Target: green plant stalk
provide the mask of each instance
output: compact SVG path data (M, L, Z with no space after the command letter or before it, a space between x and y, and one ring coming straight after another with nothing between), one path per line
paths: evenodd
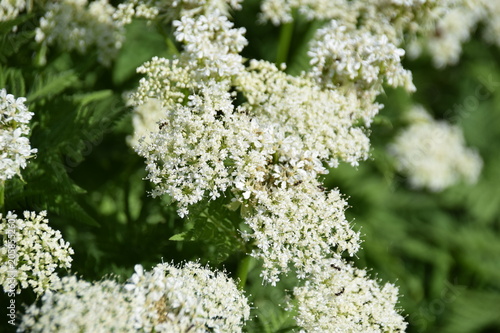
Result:
M249 272L252 261L253 258L247 254L240 262L237 269L237 276L239 280L238 283L238 289L243 290L246 284L247 277Z
M276 63L278 66L283 63L287 63L289 52L291 41L293 34L293 22L282 24L281 28L278 47L277 54Z
M169 52L176 56L179 56L180 52L179 51L175 45L174 41L170 38L166 38L165 41Z

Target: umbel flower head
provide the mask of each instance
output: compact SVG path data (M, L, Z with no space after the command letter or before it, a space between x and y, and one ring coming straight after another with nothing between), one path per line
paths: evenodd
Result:
M398 289L393 285L388 283L381 287L378 282L369 278L366 271L355 268L339 257L335 257L330 259L326 259L321 263L312 278L306 281L303 286L297 287L292 291L297 301L297 324L304 330L300 332L370 332L374 333L391 332L404 332L406 327L405 319L396 311L397 295Z
M21 332L59 332L63 333L147 332L167 333L188 332L202 333L207 332L234 333L240 332L244 323L249 317L249 307L246 298L231 279L221 272L214 272L196 263L190 262L179 268L168 264L159 264L150 271L144 271L141 265L136 265L135 272L125 285L119 284L115 280L107 279L91 283L79 280L74 276L64 277L54 285L54 290L48 291L42 296L40 305L34 304L27 309L19 327Z
M142 266L136 265L134 274L125 287L137 304L135 308L134 316L136 325L146 332L205 332L209 331L218 332L241 332L243 324L248 320L250 309L246 298L233 281L222 272L214 272L196 263L190 262L181 267L177 267L165 263L157 265L152 271L144 272Z
M29 134L29 128L27 125L32 117L33 113L28 111L24 103L27 99L23 97L16 98L12 95L7 93L6 89L1 89L0 92L0 182L11 178L16 175L20 175L20 170L26 167L26 161L36 153L38 149L31 148L29 140L26 136Z
M229 16L229 9L240 9L242 0L164 0L160 1L156 0L127 0L118 6L117 11L113 17L125 23L130 23L133 17L150 19L159 18L166 23L183 18L189 18L197 16L209 14L213 12L219 12L225 16Z
M307 285L319 288L324 260L346 253L353 255L359 250L359 234L353 230L343 214L347 204L338 191L326 191L317 178L342 161L355 165L368 157L369 141L365 130L380 107L374 100L381 91L383 82L412 90L411 76L400 64L403 53L390 38L379 38L369 30L358 32L355 24L350 24L349 31L339 30L333 23L319 33L313 47L317 55L311 72L293 76L268 61L250 60L246 67L240 53L247 42L241 29L235 29L226 16L216 11L192 16L187 15L173 22L174 35L183 48L179 55L171 59L154 58L139 68L138 72L145 74L133 98L137 118L154 121L154 125L137 122L139 132L150 128L151 133L139 140L136 151L146 159L147 178L154 184L153 196L168 194L177 204L179 216L187 216L192 205L226 196L232 199L227 209L241 209L241 217L248 227L241 236L255 247L251 255L263 260L263 280L275 285L281 274L294 270ZM355 296L345 299L347 308L352 303L357 310L347 312L337 323L340 331L349 323L353 329L393 327L371 309L371 303L355 303ZM139 267L130 287L134 289L136 285L156 285L151 280L164 284L161 273L143 273ZM301 326L312 330L333 319L326 315L303 319ZM165 307L160 291L145 297L143 309ZM167 327L176 321L163 319L157 314L148 319L152 312L145 310L136 315L145 322L164 323ZM355 278L354 273L340 276L339 280L346 285ZM332 40L331 48L321 49L323 38ZM361 309L367 313L360 326L357 314ZM325 293L332 293L332 285L327 283L322 287ZM388 308L395 303L381 301ZM335 62L335 56L343 57L340 62ZM323 331L331 332L331 325Z
M93 47L97 48L97 53L98 61L107 67L117 55L122 45L124 38L125 30L122 22L112 19L116 9L105 0L100 0L89 2L86 0L61 0L63 1L48 2L45 9L46 13L40 20L40 25L36 30L35 40L39 43L43 43L50 45L57 43L59 46L68 51L75 50L83 54Z
M443 121L436 121L421 107L415 107L408 117L413 120L413 124L398 134L394 141L389 147L389 152L395 157L396 169L407 176L411 185L416 188L426 188L432 191L440 191L461 181L472 184L476 182L482 168L482 160L477 151L466 147L462 131L458 126L449 124Z
M36 302L28 307L22 317L19 328L19 332L48 332L71 333L77 332L88 333L129 332L141 332L136 330L132 322L133 304L123 289L122 285L113 280L104 280L92 283L78 279L74 276L68 276L55 283L53 291L47 291L41 298L39 307Z
M69 269L71 266L73 250L68 242L63 240L60 232L52 229L48 224L47 213L43 211L39 213L24 211L24 218L18 218L16 214L9 211L4 219L0 213L1 222L0 227L0 235L2 239L2 246L0 250L0 282L5 292L12 291L12 283L16 285L15 289L19 294L21 289L32 288L34 292L40 295L47 290L53 288L54 283L60 281L55 269L62 268ZM13 261L14 267L8 264Z
M359 76L344 73L337 84L347 89L336 88L331 77L324 78L333 84L326 84L312 72L295 77L269 62L253 60L245 67L240 52L246 44L242 29L235 29L227 18L216 11L209 14L183 18L173 23L176 39L185 47L179 56L171 60L154 58L137 69L145 75L132 99L136 107L136 131L140 136L146 129L152 132L139 140L135 150L146 159L148 177L155 186L153 196L167 194L177 202L179 215L186 216L191 205L228 194L233 196L233 208L242 208L243 219L252 231L242 234L246 240L254 242L256 249L251 255L264 260L263 279L275 285L280 274L288 272L291 264L304 279L317 261L334 253L346 251L352 255L359 249L359 235L352 230L344 215L345 203L338 191L325 192L317 180L318 175L327 173L325 166L336 167L341 160L355 165L368 157L369 141L360 120L368 125L379 107L373 102L384 80L393 85L411 84L410 77L399 63L401 51L385 40L368 39L365 44L347 36L336 51L350 57L362 48L367 58L357 59L364 69ZM363 94L364 88L376 92L367 99ZM323 34L314 45L318 54ZM325 58L320 71L331 65ZM380 51L373 56L368 55L370 48ZM243 97L238 106L235 91ZM330 25L324 36L333 29Z

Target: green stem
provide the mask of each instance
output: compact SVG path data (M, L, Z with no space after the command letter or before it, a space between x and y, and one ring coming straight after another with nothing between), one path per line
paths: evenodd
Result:
M166 38L165 40L166 42L169 53L170 53L176 56L179 56L180 52L179 51L175 45L174 41L170 38Z
M240 262L238 266L237 273L237 277L239 278L238 287L241 290L243 290L246 284L246 282L249 270L253 259L251 256L247 255Z
M280 35L277 53L276 63L278 66L283 63L287 63L289 52L291 41L293 34L293 20L292 22L286 23L282 25Z

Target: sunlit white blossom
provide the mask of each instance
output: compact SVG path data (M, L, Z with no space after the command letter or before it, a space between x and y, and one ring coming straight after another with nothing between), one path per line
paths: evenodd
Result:
M406 327L404 319L396 310L398 288L388 283L380 287L378 282L369 278L366 271L355 268L339 257L330 259L325 259L310 280L305 281L304 285L294 288L293 293L297 301L297 313L296 320L303 332L370 332L374 333L393 332L404 332Z
M8 212L4 219L1 214L0 233L3 243L0 249L0 256L2 264L0 268L0 283L4 288L4 292L12 277L16 282L16 290L19 294L21 289L32 288L35 293L41 294L47 290L54 288L54 284L60 280L55 269L62 268L69 269L71 266L73 250L68 242L64 241L60 232L51 228L48 224L45 210L39 213L24 211L24 218L18 218L16 214ZM14 273L8 263L11 259L15 265Z
M411 72L402 68L401 59L406 52L402 49L398 48L385 36L373 35L367 32L350 31L346 26L341 25L336 21L332 21L329 25L319 30L309 52L312 68L312 75L325 85L335 86L352 85L361 90L380 90L383 80L392 87L402 86L411 91L415 90L412 80Z
M222 332L241 332L243 324L249 317L250 308L244 295L237 288L235 283L222 272L214 272L196 263L188 262L180 268L166 263L157 265L152 271L145 272L140 264L135 267L135 273L130 279L126 287L137 305L134 311L135 326L146 332L205 332L209 331Z
M287 149L287 153L283 152L284 158L290 158L298 151L309 151L309 157L317 168L313 167L309 170L319 174L325 173L320 163L325 160L331 166L337 166L340 161L344 161L354 165L368 157L369 140L362 127L357 126L358 120L368 118L354 92L325 89L308 77L296 77L288 75L269 62L252 60L246 72L239 75L236 79L237 89L243 93L248 102L243 105L247 108L248 113L263 123L275 124L283 133L283 138L276 138L280 140L287 138L288 143L282 142L280 149Z
M28 307L22 317L18 332L54 332L67 333L82 332L87 333L126 332L135 333L140 331L134 326L132 314L135 303L130 299L130 295L124 291L123 286L112 280L104 280L92 283L79 279L74 276L67 276L54 284L54 290L46 292L41 298L39 307L36 302Z
M7 93L5 89L0 89L0 182L11 178L16 175L20 175L20 170L26 167L28 159L34 156L37 151L35 148L31 148L29 140L27 137L29 130L28 124L34 113L29 112L25 104L26 98L22 97L16 98L12 95Z
M334 253L348 252L352 257L359 249L359 234L353 231L345 217L344 213L347 204L338 191L332 190L327 193L320 190L321 186L317 183L307 181L285 189L276 188L269 193L266 198L260 197L254 208L256 212L246 217L245 221L254 231L250 234L245 234L245 238L254 240L257 248L252 255L263 260L263 279L274 285L279 279L279 274L287 272L292 264L300 278L308 277L315 272L316 267L324 258L329 257Z

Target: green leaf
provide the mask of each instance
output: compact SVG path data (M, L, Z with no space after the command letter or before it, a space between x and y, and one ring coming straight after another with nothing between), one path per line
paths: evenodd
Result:
M189 240L188 235L188 231L187 231L171 236L169 239L169 240L174 241L182 241Z
M28 102L33 102L38 100L44 98L56 95L60 93L77 82L79 78L73 70L69 70L58 74L44 74L35 77L35 80L31 89L27 97Z

